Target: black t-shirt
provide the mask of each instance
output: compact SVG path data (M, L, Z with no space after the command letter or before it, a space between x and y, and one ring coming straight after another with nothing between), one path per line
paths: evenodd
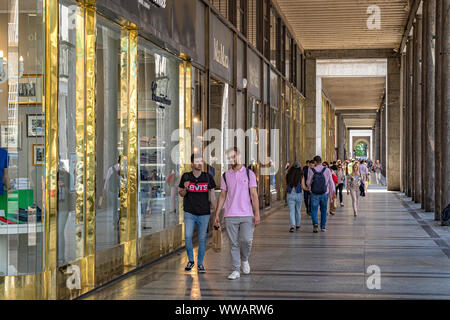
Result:
M213 177L209 173L202 172L200 176L197 179L192 172L188 172L183 174L180 181L179 187L185 189L184 183L187 181L190 181L189 190L183 200L184 211L196 215L210 215L210 207L208 193L209 190L214 190L216 187Z

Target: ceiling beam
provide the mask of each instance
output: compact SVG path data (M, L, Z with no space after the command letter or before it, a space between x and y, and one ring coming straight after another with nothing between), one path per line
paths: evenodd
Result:
M377 59L398 57L400 55L392 49L386 48L388 49L341 49L319 50L306 50L305 53L307 58L312 59Z
M336 109L335 112L336 115L341 114L375 114L379 111L376 109Z
M400 53L404 51L403 50L411 30L415 16L420 5L421 1L419 0L411 0L412 4L410 9L409 14L405 28L400 45L398 49L399 54Z

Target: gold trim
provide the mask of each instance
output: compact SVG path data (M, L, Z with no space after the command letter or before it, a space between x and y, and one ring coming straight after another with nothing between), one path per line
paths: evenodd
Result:
M137 86L138 76L137 72L138 58L137 46L138 40L137 33L137 29L129 29L128 34L129 40L128 45L129 59L128 68L129 70L128 75L129 83L128 87L129 91L128 116L128 213L128 242L125 247L124 258L124 264L126 268L136 267L137 259L137 250L136 246L137 232L137 176L138 138L137 117L138 107Z
M128 202L127 200L128 196L127 178L129 165L127 165L128 145L128 121L127 121L129 98L129 40L129 34L127 30L123 29L121 32L121 43L120 66L120 120L120 143L123 147L121 157L121 161L120 166L121 170L125 170L125 174L121 174L120 181L120 244L124 243L128 241L128 214L127 210ZM128 166L125 169L124 166Z
M46 133L45 140L45 157L46 161L44 182L44 224L45 228L44 257L44 285L45 297L49 299L56 299L55 280L55 272L57 265L57 234L58 230L57 225L58 193L57 175L58 143L58 86L59 82L58 57L59 49L58 45L59 27L59 5L57 0L47 0L44 2L45 22L45 42L46 46L45 63L45 114L46 124L53 124L45 126Z
M96 15L95 8L87 7L85 11L85 96L85 162L86 160L85 178L85 255L88 259L86 270L86 281L87 285L93 286L95 282L95 259L91 258L95 255L96 247L96 230L95 207L95 164L96 160L95 139L95 109L96 59Z
M75 151L77 156L76 171L76 198L75 202L76 222L76 257L84 257L84 219L85 197L85 131L84 129L85 125L85 59L84 12L84 8L77 8L76 21L76 120L76 144Z

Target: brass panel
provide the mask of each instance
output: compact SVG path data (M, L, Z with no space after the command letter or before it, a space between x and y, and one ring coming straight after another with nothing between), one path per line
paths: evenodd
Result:
M138 141L137 110L138 106L137 87L138 76L137 71L138 60L137 45L138 40L137 35L137 29L129 29L129 36L128 48L129 54L129 83L128 87L129 91L128 116L128 241L125 247L125 259L124 263L126 267L135 267L137 258L136 240L137 236L137 190L138 180L137 173Z
M40 273L36 274L16 276L8 276L0 277L0 288L3 290L0 290L0 300L28 300L45 299L45 288L48 287L45 281L44 277L44 273Z
M185 168L185 162L186 164L185 158L186 156L184 131L186 115L185 110L185 99L186 91L185 93L186 83L186 76L185 78L186 71L186 67L185 62L181 62L179 66L179 159L180 163L179 168L179 176L181 177L187 168ZM179 201L178 206L179 217L179 221L182 222L184 218L183 210L181 201Z
M128 242L128 215L127 208L128 204L127 200L128 196L128 188L127 183L128 169L124 168L127 164L127 156L128 142L125 137L128 135L127 128L128 124L127 120L129 96L129 69L128 65L129 61L129 36L128 31L124 29L121 35L121 45L120 68L120 91L120 143L123 148L121 156L121 165L120 163L121 170L126 169L126 174L120 176L120 243Z
M97 252L95 256L95 287L101 286L101 285L114 279L119 277L125 273L124 264L124 244L119 244L117 246Z
M80 257L84 256L84 230L82 230L84 223L84 209L85 205L84 201L85 191L85 182L84 178L85 166L85 129L84 113L85 107L85 52L84 19L84 8L80 8L76 16L76 120L76 149L77 161L76 168L77 172L76 177L76 202L75 206L76 218L76 256Z
M56 276L56 283L58 295L57 299L73 299L94 289L93 285L88 283L88 275L87 268L91 265L90 260L92 260L93 256L88 257L84 257L72 262L58 268ZM79 268L80 272L80 286L78 289L75 285L73 289L68 288L68 281L75 283L70 279L74 273L68 268L75 266Z
M96 15L95 8L87 7L85 10L85 100L85 159L85 218L85 256L94 256L96 252L96 231L95 208L95 169L96 161L95 138L95 88L96 78L95 74L96 70ZM89 285L93 285L95 281L95 259L89 258L86 270L87 282Z
M183 240L184 240L183 236L184 224L178 224L180 225L173 226L159 232L155 233L142 237L138 239L138 265L141 266L151 262L169 253L182 247L184 244Z

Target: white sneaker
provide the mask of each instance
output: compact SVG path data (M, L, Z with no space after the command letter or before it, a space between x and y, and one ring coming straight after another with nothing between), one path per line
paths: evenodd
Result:
M233 271L228 277L228 279L233 280L240 278L240 273L237 271Z
M250 272L250 266L248 261L243 261L242 264L242 269L244 274L249 274Z

